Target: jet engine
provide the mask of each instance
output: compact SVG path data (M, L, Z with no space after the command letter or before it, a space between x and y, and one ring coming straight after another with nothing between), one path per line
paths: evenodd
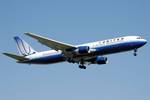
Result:
M89 46L82 46L78 47L75 51L77 53L81 54L88 53L90 49Z
M93 64L106 64L107 62L107 57L104 57L98 56L94 58L89 61Z

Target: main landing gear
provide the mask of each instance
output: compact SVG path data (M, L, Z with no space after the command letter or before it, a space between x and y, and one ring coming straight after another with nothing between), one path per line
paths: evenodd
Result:
M133 55L136 56L137 56L137 49L134 49L134 51Z
M84 69L86 69L86 66L84 64L84 60L82 58L79 65L79 68Z
M79 68L84 69L86 69L86 66L82 65L79 65Z

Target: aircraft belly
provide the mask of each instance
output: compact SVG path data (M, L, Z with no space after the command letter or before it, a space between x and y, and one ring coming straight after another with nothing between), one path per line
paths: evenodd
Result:
M56 63L60 62L65 61L65 56L64 58L62 54L58 54L56 55L52 55L48 56L35 59L31 60L30 63L37 64L49 64Z

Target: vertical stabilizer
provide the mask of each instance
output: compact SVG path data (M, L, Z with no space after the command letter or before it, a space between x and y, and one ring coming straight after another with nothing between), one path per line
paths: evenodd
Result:
M30 55L35 53L38 51L36 51L26 42L22 39L17 36L15 36L14 39L17 44L18 49L19 53L23 55L24 56Z

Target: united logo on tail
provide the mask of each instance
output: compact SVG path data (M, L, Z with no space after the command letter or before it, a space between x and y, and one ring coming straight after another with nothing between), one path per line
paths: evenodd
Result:
M22 39L16 36L17 37L14 37L15 42L16 41L19 53L25 56L30 55L36 53L36 51L26 42Z

